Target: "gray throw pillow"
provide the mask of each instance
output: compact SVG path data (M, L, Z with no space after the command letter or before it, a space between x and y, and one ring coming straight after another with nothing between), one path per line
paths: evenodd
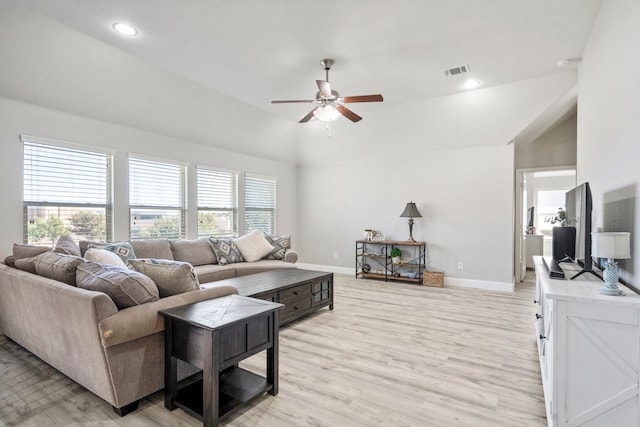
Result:
M79 246L71 236L61 236L56 243L54 250L56 252L70 255L81 256L81 252Z
M152 279L138 272L130 270L125 267L116 266L88 261L77 268L76 276L77 286L81 288L105 293L113 300L118 309L122 309L141 304L158 300L159 296L159 291Z
M264 259L275 260L283 260L286 250L290 249L291 245L291 235L282 235L284 236L270 235L266 234L265 237L273 247L272 251L264 257Z
M35 268L38 275L62 282L76 287L76 270L79 265L85 262L83 258L72 255L61 254L54 252L46 252L35 257L34 260Z
M200 289L198 279L192 265L186 262L160 259L146 259L133 259L129 261L130 266L136 271L150 277L158 287L160 298Z
M217 258L219 264L223 265L242 262L244 261L242 256L238 248L235 244L231 239L225 239L209 238L210 243Z
M24 244L19 244L13 243L13 255L15 260L34 257L43 253L51 250L50 247L30 245Z

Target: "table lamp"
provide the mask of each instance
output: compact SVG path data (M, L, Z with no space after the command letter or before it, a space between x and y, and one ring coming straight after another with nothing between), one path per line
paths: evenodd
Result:
M414 222L413 219L415 217L422 217L418 210L415 203L411 201L407 203L405 208L400 217L407 217L410 219L408 220L409 226L410 236L408 240L410 242L416 242L412 235L412 230Z
M604 286L597 292L604 295L619 296L624 296L624 292L617 287L617 283L619 278L619 268L615 259L626 259L630 258L630 233L626 232L592 232L592 255L598 258L607 258L606 267L603 273L603 278L605 282Z

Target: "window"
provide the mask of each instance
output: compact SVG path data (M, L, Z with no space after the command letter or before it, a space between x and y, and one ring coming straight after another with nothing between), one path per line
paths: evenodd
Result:
M198 224L198 237L229 237L237 235L237 174L234 172L207 168L198 166L197 170Z
M271 177L262 177L257 175L247 174L245 180L245 233L258 229L268 234L275 234L276 198L276 179Z
M63 143L23 136L23 182L24 242L29 244L44 245L53 245L61 235L70 235L75 239L110 240L112 236L112 172L113 154L95 151Z
M185 166L181 164L161 162L144 158L129 156L129 183L130 239L177 239L185 237Z

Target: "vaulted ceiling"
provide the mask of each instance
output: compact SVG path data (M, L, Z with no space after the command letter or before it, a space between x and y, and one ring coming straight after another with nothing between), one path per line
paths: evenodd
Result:
M483 88L564 72L557 64L558 60L580 57L599 7L601 0L348 0L326 0L320 3L301 0L188 0L182 1L160 0L0 0L0 4L42 17L136 58L144 64L181 77L199 87L218 93L295 124L311 108L304 104L270 105L272 99L312 99L317 91L315 80L325 78L319 61L325 57L337 60L330 73L331 86L343 95L384 94L384 103L353 104L353 109L367 120L367 112L410 104L414 102L463 92L462 85L465 77L477 78ZM113 31L113 22L129 22L139 30L138 37L125 37ZM443 70L466 64L471 70L467 76L446 77ZM23 28L26 33L38 28ZM129 70L120 69L124 76Z

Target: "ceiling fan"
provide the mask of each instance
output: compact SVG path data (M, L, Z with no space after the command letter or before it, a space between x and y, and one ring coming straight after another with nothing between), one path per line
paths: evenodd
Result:
M322 121L328 122L337 119L341 115L354 122L360 121L363 118L346 107L343 104L361 102L383 102L383 97L379 94L371 95L351 96L341 97L337 91L331 89L329 81L329 71L335 62L333 59L323 59L320 62L326 73L326 80L316 80L317 85L319 90L316 94L315 99L309 100L275 100L270 102L274 104L287 103L312 103L317 104L315 108L302 118L298 123L304 123L315 117Z

